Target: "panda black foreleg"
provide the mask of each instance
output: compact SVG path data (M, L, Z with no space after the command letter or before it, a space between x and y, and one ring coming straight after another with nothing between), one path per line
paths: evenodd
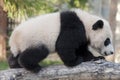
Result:
M59 36L56 43L56 52L57 50L59 57L60 55L61 60L63 61L66 66L71 67L75 66L81 63L82 61L83 63L83 58L81 56L77 56L76 54L76 50L79 46L79 38L78 40L79 35L77 34L80 34L75 32L77 32L75 28L75 30L71 29L69 31L69 27L68 29L64 29L66 30L62 32Z
M45 58L46 58L49 52L47 48L45 46L42 46L34 48L29 48L27 49L20 55L19 60L20 65L26 69L32 71L30 72L35 72L35 73L39 72L40 68L41 70L41 65L40 67L39 62L43 60Z
M76 56L75 54L75 50L73 49L67 49L63 48L65 49L60 48L58 50L57 48L58 55L59 55L61 59L64 63L66 66L71 67L75 66L81 63L82 61L83 63L83 58L79 56Z
M10 54L8 58L8 63L10 68L23 68L19 65L18 60L19 55L18 54L15 58L13 55L14 54Z

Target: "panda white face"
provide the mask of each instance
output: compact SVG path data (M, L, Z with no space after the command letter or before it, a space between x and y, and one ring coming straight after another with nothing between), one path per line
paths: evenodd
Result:
M93 48L99 53L101 54L99 55L105 56L112 55L114 52L114 50L112 42L110 39L111 38L105 38L107 39L102 42L96 42L99 43L99 45L98 46L94 45L96 46L90 46ZM96 55L95 53L94 55ZM102 44L100 44L100 43L101 43Z
M105 40L103 45L102 46L101 51L101 55L104 55L105 56L113 54L114 50L112 43L110 39L111 38L106 38L106 40Z
M99 52L102 56L106 56L111 55L114 53L114 50L112 42L112 33L109 25L108 22L107 22L103 20L98 20L92 27L93 32L92 33L91 35L90 33L90 37L91 39L90 40L91 44L90 45Z

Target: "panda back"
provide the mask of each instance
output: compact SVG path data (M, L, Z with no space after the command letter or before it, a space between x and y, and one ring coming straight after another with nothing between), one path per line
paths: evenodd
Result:
M35 18L33 18L25 22L24 22L17 27L16 28L12 33L11 38L10 36L9 44L11 48L11 51L16 54L19 51L23 51L28 48L30 47L34 47L42 45L48 46L47 47L51 53L52 52L55 51L55 43L59 34L60 30L60 14L58 13L53 13L51 14L50 14L39 16Z

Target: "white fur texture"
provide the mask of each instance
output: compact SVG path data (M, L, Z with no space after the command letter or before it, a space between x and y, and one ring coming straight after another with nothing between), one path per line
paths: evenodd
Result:
M50 14L39 16L35 18L33 18L25 22L24 22L17 27L13 32L10 38L9 44L11 48L10 48L12 52L14 55L15 56L19 53L17 52L21 52L23 51L29 47L34 47L38 45L39 46L41 44L45 44L49 50L51 52L55 51L55 43L57 39L60 29L60 14L58 13L54 13Z

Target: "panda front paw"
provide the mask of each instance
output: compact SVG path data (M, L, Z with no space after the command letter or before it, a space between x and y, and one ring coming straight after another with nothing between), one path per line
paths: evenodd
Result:
M64 61L64 64L68 67L73 67L78 65L83 62L83 58L81 57L77 57L76 59L67 61Z
M91 60L94 61L101 60L101 59L105 60L106 59L102 56L97 56L99 57L95 57Z
M39 66L35 67L32 71L31 69L31 72L36 73L37 73L41 70L41 66Z

